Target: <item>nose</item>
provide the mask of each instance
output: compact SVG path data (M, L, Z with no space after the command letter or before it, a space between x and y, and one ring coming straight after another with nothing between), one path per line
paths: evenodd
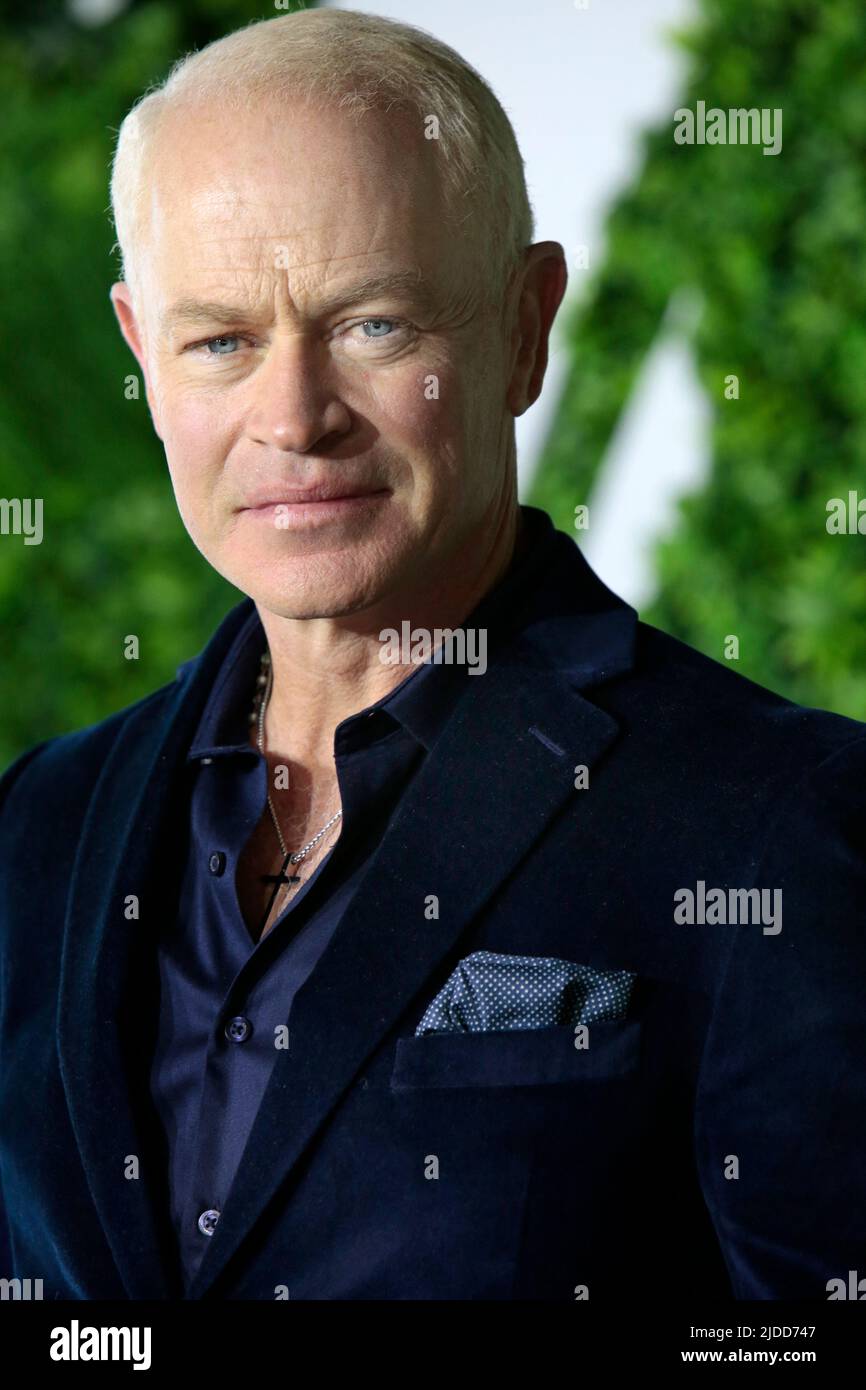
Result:
M265 360L255 373L251 383L254 398L248 421L248 431L254 442L286 452L306 453L315 449L326 436L346 434L352 425L351 413L341 397L331 372L327 349L299 332L274 340Z

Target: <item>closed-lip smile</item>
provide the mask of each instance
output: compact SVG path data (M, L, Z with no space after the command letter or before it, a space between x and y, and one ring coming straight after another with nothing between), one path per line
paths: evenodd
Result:
M384 488L377 489L344 483L333 482L314 485L303 488L278 487L262 489L252 495L239 510L258 510L279 506L289 507L340 501L362 500L367 497L383 495L388 490Z

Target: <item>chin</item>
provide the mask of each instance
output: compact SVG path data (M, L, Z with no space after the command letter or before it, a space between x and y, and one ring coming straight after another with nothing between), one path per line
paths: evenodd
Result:
M259 587L255 592L247 591L259 607L278 616L298 620L345 618L365 610L375 603L378 596L356 591L343 593L328 591L318 593L307 591L302 594L287 591L285 586Z
M419 549L417 528L405 523L396 527L391 517L387 526L378 526L356 536L337 533L327 538L322 534L282 536L266 531L264 536L252 538L248 527L234 527L219 538L209 536L207 545L193 538L204 557L231 585L269 611L288 618L306 619L350 616L411 586Z
M381 599L393 588L395 573L387 566L383 571L381 554L373 558L350 552L300 556L252 564L229 576L230 582L269 612L291 619L342 618L364 610Z

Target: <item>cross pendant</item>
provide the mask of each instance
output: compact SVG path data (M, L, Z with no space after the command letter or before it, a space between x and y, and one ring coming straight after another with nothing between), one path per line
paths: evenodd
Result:
M261 882L275 884L271 905L281 885L301 882L300 876L296 874L285 874L291 862L291 852L287 852L279 871L275 874L261 875Z
M276 874L262 876L263 883L285 884L296 883L301 882L300 875L287 875L281 871Z
M287 853L278 873L274 874L261 876L261 881L274 885L270 898L258 935L257 940L261 940L266 928L267 921L282 885L301 882L300 875L287 875L285 871L291 862L291 853Z

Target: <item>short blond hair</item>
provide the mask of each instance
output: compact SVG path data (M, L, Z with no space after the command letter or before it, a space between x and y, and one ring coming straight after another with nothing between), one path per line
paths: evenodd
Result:
M421 29L377 16L331 9L312 9L254 22L176 61L164 81L149 89L130 109L119 128L111 172L111 205L123 275L137 304L137 261L148 168L161 117L169 109L211 97L229 110L247 109L252 99L272 97L328 105L360 115L369 110L407 109L423 122L436 117L445 212L461 230L468 221L481 273L494 300L501 295L534 236L534 218L526 187L523 160L509 118L489 85L456 51Z

